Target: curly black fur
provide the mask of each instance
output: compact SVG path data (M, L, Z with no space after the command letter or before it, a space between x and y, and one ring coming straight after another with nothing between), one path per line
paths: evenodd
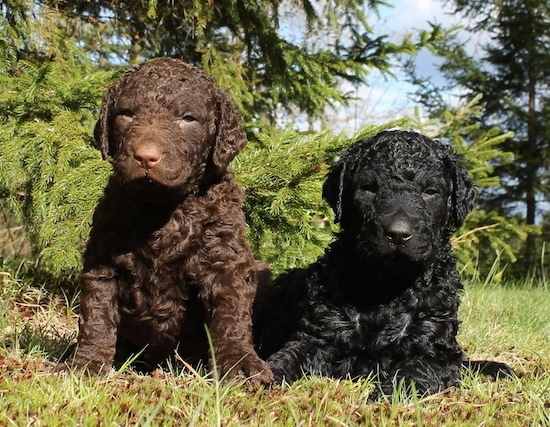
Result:
M266 357L277 381L291 383L306 373L340 378L376 375L380 381L380 391L374 397L392 393L397 381L403 380L407 386L414 384L419 393L433 393L456 385L463 362L463 353L457 341L459 296L462 287L449 239L475 205L476 195L474 185L457 159L446 146L417 133L390 131L356 143L347 150L330 172L324 186L323 195L334 210L342 230L322 258L307 268L292 270L282 275L272 284L262 285L258 291L254 309L254 333L260 356ZM478 365L485 373L494 367L498 373L510 373L505 365L488 362L492 366Z

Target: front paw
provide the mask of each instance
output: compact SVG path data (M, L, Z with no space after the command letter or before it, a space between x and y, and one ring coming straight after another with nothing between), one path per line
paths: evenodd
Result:
M274 380L270 367L254 353L249 353L249 354L234 362L226 361L219 364L222 378L230 380L236 378L245 379L248 386L256 388L262 385L269 386L273 384Z
M110 366L100 362L94 361L85 362L81 363L73 363L70 361L64 361L66 362L61 362L56 365L54 372L59 373L74 371L80 371L86 376L98 376L105 375L110 372L111 368Z
M413 380L397 377L383 379L380 383L378 383L375 390L369 395L368 399L373 402L382 401L380 400L390 401L414 398L418 398L435 392L439 390L430 391Z
M368 400L372 402L377 402L381 400L387 400L391 401L394 393L395 387L395 382L391 380L386 380L376 385L376 389L368 395Z
M104 349L83 345L85 346L76 347L74 354L67 357L57 366L56 370L60 372L72 370L78 370L89 376L105 375L110 372L112 363L114 356L114 349Z
M282 385L285 383L285 372L272 366L271 365L271 370L273 375L274 381L275 384Z

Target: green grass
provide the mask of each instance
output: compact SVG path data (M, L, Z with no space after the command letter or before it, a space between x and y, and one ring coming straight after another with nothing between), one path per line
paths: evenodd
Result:
M77 307L73 298L53 295L43 290L27 287L3 274L0 293L0 425L83 426L168 426L172 425L199 426L387 426L404 425L427 426L550 426L550 290L546 287L507 286L497 287L468 285L464 295L460 315L462 322L459 340L471 357L497 360L510 363L520 376L516 379L493 381L484 377L467 373L457 388L422 399L397 398L394 402L371 403L367 399L376 386L368 379L357 381L304 378L290 387L251 391L241 384L216 381L213 375L199 374L180 366L174 366L166 372L156 371L151 375L140 375L126 368L102 378L87 378L78 373L54 373L55 362L76 335Z

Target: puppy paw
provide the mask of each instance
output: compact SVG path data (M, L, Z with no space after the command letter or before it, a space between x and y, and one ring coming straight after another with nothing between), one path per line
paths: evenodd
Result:
M463 361L463 365L474 372L489 376L494 379L503 378L513 378L518 376L511 367L504 363L494 361L482 360L468 360L464 362Z
M56 372L60 373L72 371L78 371L87 376L99 376L108 374L111 370L111 363L101 360L89 360L78 356L70 358L57 364L55 371Z
M65 362L61 362L56 365L53 372L61 374L64 373L77 371L82 373L88 377L105 375L110 371L110 367L105 367L105 365L91 362L86 363L81 365L73 363Z
M249 354L240 360L231 364L226 362L221 365L222 377L229 380L237 378L245 379L248 386L253 388L257 388L262 385L269 386L274 383L274 378L270 368L264 361L254 354Z

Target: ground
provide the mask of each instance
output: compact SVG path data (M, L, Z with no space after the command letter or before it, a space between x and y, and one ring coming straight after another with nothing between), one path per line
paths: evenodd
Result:
M376 386L367 379L359 381L310 378L300 380L289 388L249 391L242 384L218 382L212 374L191 371L182 365L148 375L141 375L126 367L103 378L86 378L78 373L60 375L52 372L56 359L76 335L78 305L75 299L24 286L5 275L0 293L0 398L3 402L0 411L0 425L177 425L218 426L297 425L311 426L404 425L509 426L550 425L550 311L546 308L550 297L550 287L543 284L534 288L505 286L495 287L467 284L460 313L461 323L460 342L469 354L475 357L496 359L510 364L518 371L519 379L496 381L467 373L459 387L418 401L398 400L392 404L387 402L369 403L367 398Z

